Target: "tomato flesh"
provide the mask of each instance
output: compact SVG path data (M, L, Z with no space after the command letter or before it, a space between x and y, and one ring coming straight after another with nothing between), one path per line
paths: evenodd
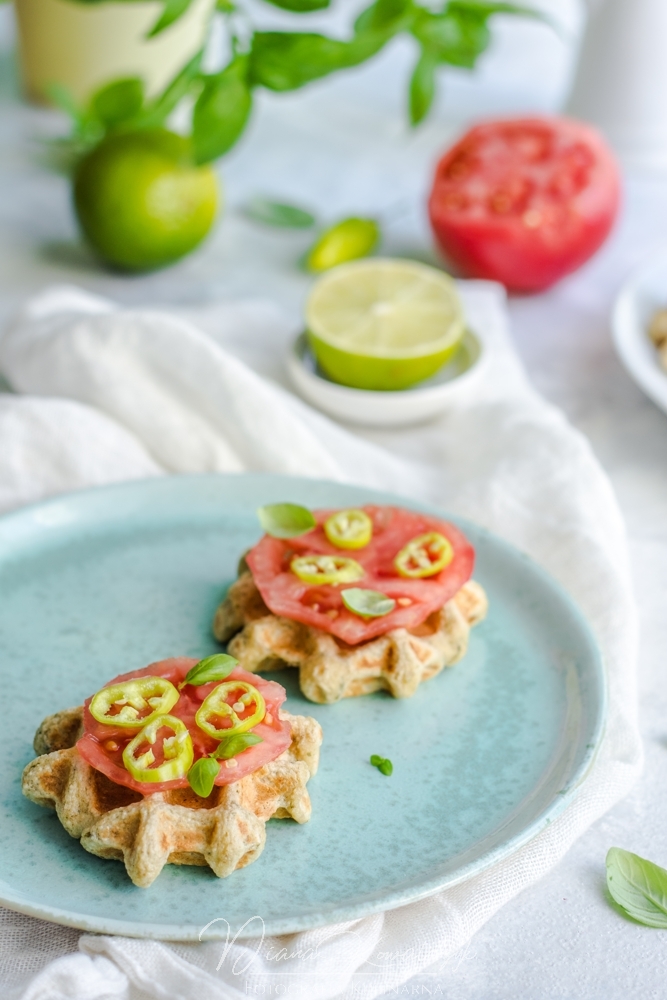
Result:
M253 772L280 755L291 744L291 728L289 723L279 719L279 709L286 697L285 689L275 682L267 680L236 667L225 681L236 680L254 685L264 697L267 712L273 718L270 723L262 722L253 727L253 732L262 738L262 742L247 749L235 757L238 766L232 768L221 766L215 785L230 784ZM98 722L88 710L92 697L86 700L84 710L84 734L77 744L77 750L83 759L114 782L145 794L172 789L188 787L187 777L149 785L135 780L124 766L122 758L123 750L137 733ZM195 761L217 749L218 741L204 733L195 723L195 715L204 700L220 682L212 682L196 687L187 684L180 692L180 699L169 713L185 722L192 738ZM150 676L164 677L178 688L188 672L198 661L192 658L180 657L157 662L143 669L118 676L109 682L108 686L135 678Z
M565 118L540 117L486 122L473 128L442 157L437 167L429 204L429 215L437 241L447 257L466 275L500 281L511 291L537 291L545 288L579 267L597 251L610 232L620 206L620 180L615 158L599 134L587 125Z
M364 576L354 586L379 592L397 601L396 608L381 618L366 620L347 610L340 594L346 585L307 585L289 569L294 555L337 554L341 552L327 540L323 526L334 510L313 510L317 527L307 534L288 540L281 540L266 535L245 557L266 606L275 614L314 626L335 636L352 646L398 627L415 628L453 597L472 574L474 555L473 547L455 526L425 514L400 508L368 505L362 508L373 521L373 535L368 545L354 551L355 560L364 568ZM394 564L395 556L415 537L434 531L443 534L451 543L454 553L452 561L439 573L426 579L407 579L399 575Z

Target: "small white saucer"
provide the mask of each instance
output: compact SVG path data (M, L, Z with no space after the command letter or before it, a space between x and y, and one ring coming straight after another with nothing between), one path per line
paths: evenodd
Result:
M629 374L655 404L667 412L667 373L661 367L657 352L648 335L649 324L655 312L659 309L667 307L667 253L653 258L634 272L622 287L617 297L612 316L612 326L615 345L619 357Z
M388 392L361 390L340 385L330 380L320 370L308 344L305 332L297 338L287 358L288 371L294 386L305 400L334 418L351 423L377 427L398 427L423 422L436 416L470 390L485 366L486 355L482 341L474 332L467 330L453 359L431 378L409 389Z

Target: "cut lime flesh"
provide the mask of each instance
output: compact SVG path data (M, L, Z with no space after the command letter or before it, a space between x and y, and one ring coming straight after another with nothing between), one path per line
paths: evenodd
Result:
M327 376L337 382L354 388L384 391L402 390L430 377L453 356L464 333L465 325L462 307L453 281L444 273L416 262L396 260L371 260L339 267L318 282L310 296L307 307L308 339L319 364Z

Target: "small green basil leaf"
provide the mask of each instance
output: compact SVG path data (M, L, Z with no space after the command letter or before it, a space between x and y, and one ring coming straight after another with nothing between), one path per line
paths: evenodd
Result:
M612 897L633 919L648 926L667 929L667 871L645 859L619 848L611 848L606 857L607 885Z
M148 33L147 38L154 37L177 20L188 8L193 0L165 0L163 11L161 15Z
M359 588L350 588L340 592L344 606L355 615L364 618L372 618L385 616L393 611L396 606L396 601L377 591Z
M231 673L238 664L238 660L227 654L214 654L199 661L187 674L184 683L196 686L223 680Z
M254 733L241 733L226 738L222 740L217 748L210 756L217 759L229 759L239 754L248 748L264 741L263 739Z
M421 122L429 112L435 93L435 75L438 59L429 49L425 47L416 65L411 78L409 91L410 117L413 126Z
M269 0L267 1L282 9L298 13L306 13L326 8L330 5L330 0Z
M374 754L370 758L370 762L372 766L379 767L382 762L385 759L378 755Z
M234 146L244 130L252 108L252 96L247 77L248 69L248 56L235 56L231 63L220 73L204 77L204 86L196 102L193 115L193 144L195 161L200 164L208 162L221 156Z
M290 503L277 503L263 506L258 509L257 513L262 529L269 535L276 538L287 539L298 537L310 531L316 526L316 522L311 511L304 507Z
M115 126L136 116L141 109L144 101L144 88L143 81L136 76L116 80L99 89L92 97L90 103L90 109L93 115L107 127Z
M187 775L188 782L195 793L203 798L207 798L211 793L220 770L220 764L215 760L210 757L202 757L192 766Z
M276 202L260 197L255 197L243 209L245 215L250 219L267 225L284 228L311 228L315 223L315 217L309 212L299 207L285 203Z
M387 776L391 776L393 772L393 767L392 762L388 759L384 759L381 763L378 768L382 774Z

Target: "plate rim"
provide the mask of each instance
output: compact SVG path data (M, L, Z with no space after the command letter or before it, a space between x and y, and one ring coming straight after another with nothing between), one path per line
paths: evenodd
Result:
M667 413L667 373L663 372L656 357L649 362L643 357L640 345L640 333L629 310L636 304L640 288L655 274L665 270L667 278L667 250L657 255L653 255L634 268L623 283L614 300L611 317L612 338L617 355L623 366L634 382L655 405ZM646 341L646 349L650 348L647 331L643 331ZM664 298L667 304L667 293Z
M393 496L401 503L451 519L465 531L468 526L489 536L514 559L519 558L556 594L586 634L594 654L588 665L597 693L597 713L585 751L578 766L569 777L566 789L556 794L553 799L524 830L456 869L455 873L424 880L420 888L395 889L378 899L335 905L325 911L266 921L264 931L266 936L296 933L395 909L421 900L466 881L512 855L534 839L573 802L591 772L604 739L608 710L608 686L603 656L593 629L575 600L554 576L529 555L494 532L466 518L446 512L434 505L363 485L321 479L252 472L248 473L195 473L144 478L63 493L0 515L0 538L11 524L73 502L82 503L114 493L140 493L145 489L187 489L188 483L247 480L270 481L284 480L292 485L301 484L366 490L370 499ZM38 904L22 899L20 893L8 891L4 881L0 881L0 904L23 914L88 932L167 941L223 940L227 931L202 933L200 926L189 924L163 924L95 916L89 917L45 904ZM48 516L41 524L57 530L62 522ZM240 931L237 936L239 940L258 936Z

